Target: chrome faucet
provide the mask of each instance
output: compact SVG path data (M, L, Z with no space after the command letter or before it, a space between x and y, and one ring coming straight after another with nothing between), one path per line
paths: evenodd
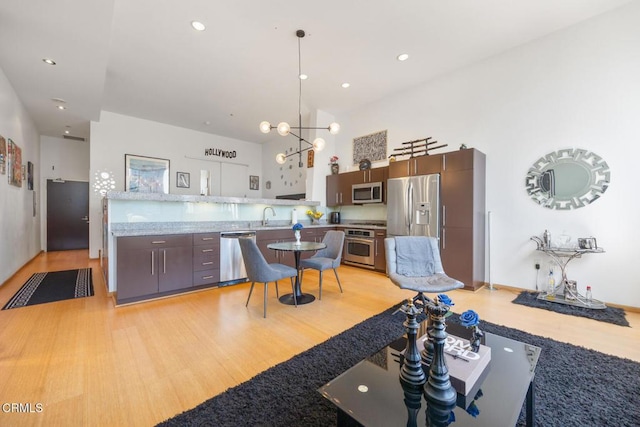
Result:
M266 213L267 209L270 209L274 217L276 214L273 208L269 206L268 206L263 209L262 224L264 226L268 225L268 220L266 217Z

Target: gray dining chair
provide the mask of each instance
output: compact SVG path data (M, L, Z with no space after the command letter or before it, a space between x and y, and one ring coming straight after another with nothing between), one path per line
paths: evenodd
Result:
M345 233L342 231L329 230L324 237L322 242L326 244L326 248L319 250L311 257L300 261L301 273L301 282L305 268L311 268L319 271L319 300L321 300L322 294L323 271L330 268L333 269L341 293L343 292L338 274L336 269L340 266L344 242Z
M416 291L417 295L413 297L414 304L418 301L425 307L427 298L423 293L441 293L465 287L463 283L446 275L441 260L438 242L437 238L421 236L400 236L396 237L385 238L385 250L387 273L392 283L401 288Z
M248 278L251 282L251 286L246 304L248 306L254 287L255 282L264 283L263 317L266 318L267 310L268 282L275 282L276 290L276 295L279 296L277 281L289 277L291 281L292 290L294 291L294 302L297 308L297 302L295 298L294 283L293 278L297 276L297 269L278 263L268 263L260 251L255 241L251 238L238 238Z

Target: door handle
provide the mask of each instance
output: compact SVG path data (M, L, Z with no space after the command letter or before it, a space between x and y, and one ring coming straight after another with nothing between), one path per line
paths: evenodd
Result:
M154 273L154 253L152 250L151 255L151 274L153 277Z
M80 219L83 221L88 221L89 219L89 217L87 216L85 216Z

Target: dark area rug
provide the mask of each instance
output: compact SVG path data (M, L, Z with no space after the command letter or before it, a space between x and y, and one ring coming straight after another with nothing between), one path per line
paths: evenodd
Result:
M33 274L14 296L9 300L2 310L63 300L86 297L94 295L91 273L91 268L81 269L40 273Z
M588 318L595 320L614 324L622 326L630 326L625 317L625 313L623 309L614 307L607 307L604 309L593 309L574 306L546 301L537 299L538 292L523 291L511 302L531 307L539 308L564 314Z
M397 305L312 348L199 405L192 409L163 422L159 426L336 426L336 407L322 397L317 389L366 357L372 354L403 334L403 313L392 315ZM541 347L542 351L536 370L536 426L640 426L640 364L624 359L482 321L480 326L486 331ZM523 405L518 426L525 426ZM451 315L446 322L457 322L459 316ZM260 348L247 349L260 357ZM406 420L399 420L398 426L404 425Z

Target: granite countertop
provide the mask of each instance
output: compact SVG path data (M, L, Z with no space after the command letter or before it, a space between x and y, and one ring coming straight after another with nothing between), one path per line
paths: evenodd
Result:
M113 223L111 226L111 231L114 237L142 236L149 235L176 234L201 233L231 231L254 231L277 230L291 229L291 224L285 224L273 223L272 225L264 226L259 222L235 221L233 222L169 222L147 223ZM348 228L358 228L378 230L385 230L386 226L382 223L376 225L366 224L352 224L348 223L334 224L323 222L317 225L301 222L305 228L312 228L333 227L345 229Z

